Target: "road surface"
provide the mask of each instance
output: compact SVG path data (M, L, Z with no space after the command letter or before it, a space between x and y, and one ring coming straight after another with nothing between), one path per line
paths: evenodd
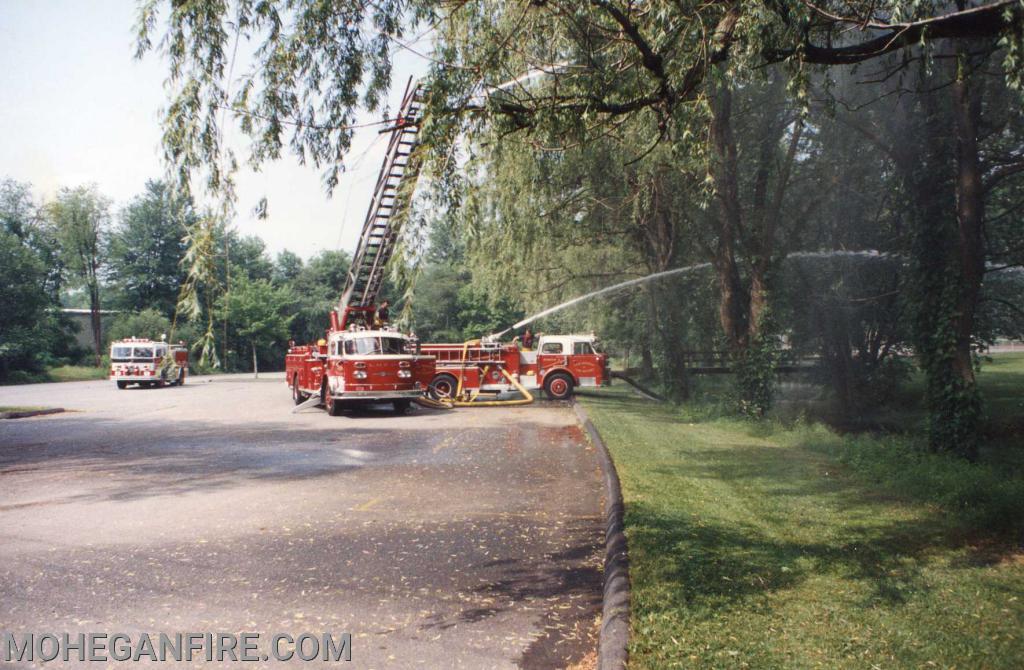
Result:
M567 667L593 651L600 606L602 529L599 464L565 404L541 402L525 407L443 411L418 409L405 417L374 409L335 418L316 408L295 413L282 376L193 378L182 388L116 390L112 381L0 387L0 405L59 405L75 411L52 416L0 421L0 633L94 633L259 632L261 649L271 634L352 633L352 661L342 668L438 668ZM243 667L284 667L290 664L272 661Z

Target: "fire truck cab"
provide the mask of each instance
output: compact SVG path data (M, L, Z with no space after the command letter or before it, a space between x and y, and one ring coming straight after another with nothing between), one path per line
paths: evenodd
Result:
M416 354L416 341L392 329L372 330L354 327L343 331L330 331L327 338L314 345L290 347L286 360L286 378L296 404L317 395L331 416L339 415L345 406L374 403L391 402L396 412L404 413L414 399L423 396L434 375L434 357Z
M130 383L135 383L144 388L169 385L184 385L188 370L188 348L182 341L177 344L140 338L130 338L113 342L110 351L110 379L114 380L118 389L125 389Z
M551 399L567 399L573 395L575 388L599 386L609 383L608 356L599 351L595 335L544 335L539 338L536 349L522 349L518 343L481 342L474 344L428 344L422 346L423 352L434 354L437 358L436 373L430 387L431 395L436 398L456 396L459 392L478 393L500 393L515 390L511 377L527 390L543 389Z
M608 356L598 351L597 340L594 335L541 335L536 352L524 352L520 356L529 359L531 353L536 356L537 382L538 389L543 387L549 396L559 398L572 396L573 387L594 387L607 383L610 377L607 371ZM564 383L555 382L553 375L564 374L572 384L565 389Z

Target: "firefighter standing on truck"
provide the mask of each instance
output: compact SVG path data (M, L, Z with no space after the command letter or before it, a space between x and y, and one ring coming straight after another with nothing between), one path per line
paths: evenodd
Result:
M524 333L522 339L523 346L525 350L532 350L534 343L534 336L530 329L527 329Z
M383 300L377 310L374 321L374 325L376 328L380 328L386 325L389 321L389 300Z

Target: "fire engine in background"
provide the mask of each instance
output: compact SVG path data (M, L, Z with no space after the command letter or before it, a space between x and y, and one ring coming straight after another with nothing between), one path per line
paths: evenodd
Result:
M145 388L168 385L184 385L188 370L188 347L182 342L177 344L138 338L131 338L112 342L110 352L110 379L114 380L118 389L125 389L130 383L136 383Z
M322 403L332 416L339 414L346 404L391 402L398 413L404 412L413 400L423 398L435 374L433 357L418 355L413 339L375 321L378 294L419 172L419 156L415 150L422 117L423 90L410 79L391 136L361 235L338 307L330 313L330 327L325 338L314 345L290 346L286 359L286 378L296 404L308 401Z
M608 355L598 352L595 335L542 335L539 340L537 350L522 350L518 344L482 341L463 344L422 344L422 351L436 356L436 373L430 385L430 395L436 399L449 398L479 405L478 396L520 391L529 399L531 390L543 389L550 399L565 399L571 397L576 387L600 386L610 382Z

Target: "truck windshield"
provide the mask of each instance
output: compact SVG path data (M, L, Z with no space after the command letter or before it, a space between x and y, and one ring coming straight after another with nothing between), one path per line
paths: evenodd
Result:
M133 356L136 358L154 358L154 351L152 347L135 347Z
M128 346L113 346L111 352L111 359L128 359L132 357L132 347Z
M346 340L344 348L346 354L353 355L405 354L405 339L398 337L367 337L359 337Z

